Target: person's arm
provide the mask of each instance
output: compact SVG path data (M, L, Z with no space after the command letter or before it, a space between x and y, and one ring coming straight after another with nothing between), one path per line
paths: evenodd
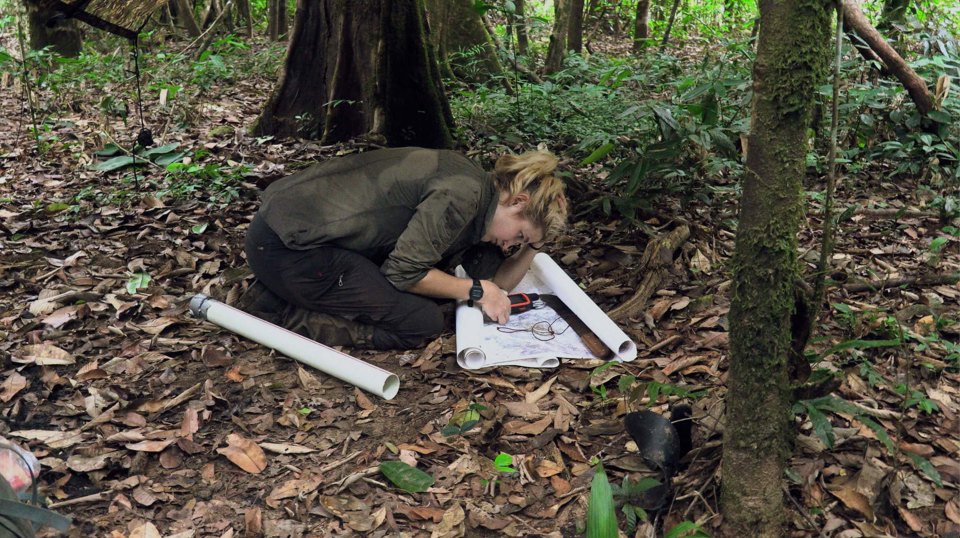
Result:
M469 292L474 280L455 277L435 268L429 270L424 277L409 287L406 291L425 296L461 300L469 299ZM508 321L510 313L510 301L500 288L492 280L480 280L484 291L483 297L476 302L480 305L483 311L490 319L502 324Z
M496 285L505 290L512 290L517 286L529 269L533 259L539 250L534 248L529 245L524 245L517 253L503 261L503 262L492 280Z

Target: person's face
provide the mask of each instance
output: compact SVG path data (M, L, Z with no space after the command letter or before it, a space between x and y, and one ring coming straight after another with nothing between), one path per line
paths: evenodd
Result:
M520 194L511 202L501 200L497 207L491 224L484 235L482 240L496 245L506 253L518 246L530 243L539 243L543 238L543 231L523 215L523 211L529 198L526 194Z

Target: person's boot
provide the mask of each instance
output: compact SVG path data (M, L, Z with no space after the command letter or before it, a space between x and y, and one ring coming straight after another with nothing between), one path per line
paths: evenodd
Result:
M238 299L234 306L243 311L265 319L261 314L281 314L286 305L285 301L274 293L257 279ZM267 321L275 322L272 319Z
M373 341L374 327L337 316L288 305L283 311L281 324L284 328L328 346L346 346L361 349L370 349L374 347Z

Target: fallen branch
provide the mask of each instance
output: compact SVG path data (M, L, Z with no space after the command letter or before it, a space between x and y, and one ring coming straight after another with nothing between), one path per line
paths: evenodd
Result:
M922 115L926 116L930 111L935 109L935 104L925 82L886 41L876 29L869 22L863 13L857 0L842 0L842 6L844 18L849 26L870 48L879 58L890 72L897 78L906 89Z
M854 215L860 215L867 219L901 218L941 219L941 215L939 212L890 208L860 208L854 211Z
M924 288L941 285L947 285L956 284L960 279L960 273L953 273L944 275L934 275L915 277L905 277L879 281L859 282L848 283L842 287L848 292L875 291L904 286L918 288Z
M670 232L649 242L646 247L639 263L639 272L645 274L634 295L609 313L610 319L626 319L637 316L643 309L651 295L658 290L665 279L672 264L675 252L689 237L690 233L688 225L681 225Z
M107 492L102 492L54 503L51 503L47 508L54 510L59 508L81 504L110 500L110 494Z

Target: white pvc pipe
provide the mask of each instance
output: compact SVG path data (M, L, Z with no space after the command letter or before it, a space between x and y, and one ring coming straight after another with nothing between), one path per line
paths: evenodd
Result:
M201 294L197 294L190 301L190 310L194 315L279 352L287 356L387 400L393 399L399 391L399 377L394 374L283 328L263 320Z

